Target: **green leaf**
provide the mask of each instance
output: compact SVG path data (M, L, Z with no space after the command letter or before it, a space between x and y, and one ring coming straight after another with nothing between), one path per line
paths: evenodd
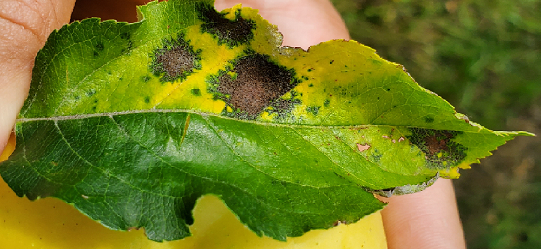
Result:
M312 229L329 228L338 222L354 222L384 206L372 193L387 195L421 191L439 176L458 177L457 168L466 168L517 135L532 135L525 132L493 132L468 120L443 99L417 85L401 66L381 59L373 50L354 41L331 40L312 47L307 51L297 48L281 47L281 37L276 28L258 15L256 10L237 6L219 13L215 11L211 0L193 1L171 0L139 7L141 21L131 24L89 19L67 25L52 34L36 59L30 92L16 125L17 147L9 160L0 164L0 174L17 194L32 199L53 196L72 204L82 212L112 229L144 228L148 237L156 241L180 239L190 235L189 225L193 223L192 210L198 198L207 194L217 195L255 233L282 240L289 236L299 236Z

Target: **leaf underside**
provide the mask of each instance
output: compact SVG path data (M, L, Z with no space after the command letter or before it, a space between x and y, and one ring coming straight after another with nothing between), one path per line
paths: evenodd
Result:
M256 10L236 6L218 13L213 9L213 0L191 1L171 0L139 7L143 20L132 24L88 19L70 24L53 33L36 58L30 93L16 124L17 146L9 160L0 164L0 174L17 194L31 199L52 196L72 204L83 213L112 229L144 228L149 239L159 241L180 239L190 235L189 225L193 224L192 210L198 198L206 194L217 195L255 233L281 240L315 229L329 228L336 224L353 222L385 206L373 196L421 191L438 176L456 179L458 168L466 168L517 135L531 135L524 132L494 132L470 121L437 95L422 88L398 65L381 59L373 50L354 41L333 40L314 46L307 51L297 48L281 47L281 37L276 28L258 15Z

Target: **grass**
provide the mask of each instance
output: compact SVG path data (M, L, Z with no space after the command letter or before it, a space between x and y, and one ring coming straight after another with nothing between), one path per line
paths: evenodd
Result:
M472 120L494 130L525 130L541 135L541 14L541 0L510 1L506 0L450 0L446 1L422 0L413 1L407 0L384 1L380 0L332 0L345 20L353 39L376 49L382 57L404 65L420 85L439 94ZM455 182L459 207L469 248L541 248L541 164L541 156L537 149L541 147L541 140L537 138L519 138L505 146L471 170L463 172L463 177Z

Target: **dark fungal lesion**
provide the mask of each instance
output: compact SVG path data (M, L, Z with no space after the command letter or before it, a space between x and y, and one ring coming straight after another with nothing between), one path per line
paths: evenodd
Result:
M411 135L406 137L410 140L410 142L416 146L425 154L427 166L430 168L441 169L448 169L458 165L465 159L466 155L467 147L464 146L452 140L458 135L464 133L460 131L437 130L418 128L409 128Z
M253 39L253 31L255 28L255 22L251 20L242 17L240 9L235 12L235 19L231 20L224 17L229 13L218 13L213 6L201 3L196 6L199 19L204 22L201 26L201 31L213 35L218 41L218 45L226 44L230 47L234 47L239 45L244 44Z
M208 91L214 94L214 99L220 99L226 102L227 106L222 114L244 119L254 119L269 106L276 105L272 109L279 110L294 104L294 101L279 100L279 98L294 88L300 82L295 76L295 71L279 65L271 60L268 55L259 54L252 51L247 51L246 54L231 62L231 66L224 71L220 71L218 75L210 77ZM232 111L228 111L229 107Z
M323 106L325 107L329 107L330 105L330 100L328 99L327 98L324 102Z
M378 163L381 159L383 156L383 155L376 147L372 152L372 154L370 154L370 161L375 162L373 163Z
M271 115L275 114L274 118L278 120L285 120L294 108L296 106L301 104L303 102L297 98L298 94L296 91L292 90L290 92L290 96L287 98L280 98L272 102L265 110L267 112Z
M94 50L93 54L95 57L99 56L102 51L103 51L105 47L103 43L104 42L98 41L94 46Z
M124 32L120 34L120 38L122 39L129 40L131 38L131 34L127 32Z
M201 96L201 90L196 88L192 89L190 91L192 95L197 96Z
M311 115L317 116L319 112L319 109L322 107L318 106L308 106L306 109L307 112L313 114Z
M147 75L143 76L142 75L141 80L142 82L147 83L149 80L150 82L151 77Z
M155 50L152 55L153 59L150 65L150 69L154 76L159 77L162 82L172 82L180 79L181 81L185 79L196 70L201 68L201 50L194 51L193 47L184 38L180 33L176 39L164 39L162 47Z
M434 118L431 116L428 116L424 117L425 124L426 123L433 123L434 122Z

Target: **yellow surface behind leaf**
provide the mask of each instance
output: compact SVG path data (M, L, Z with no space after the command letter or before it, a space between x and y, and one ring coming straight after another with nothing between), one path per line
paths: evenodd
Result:
M12 132L8 140L8 142L4 148L4 149L0 154L0 162L7 160L10 155L12 154L15 149L16 141L16 137L14 132Z

